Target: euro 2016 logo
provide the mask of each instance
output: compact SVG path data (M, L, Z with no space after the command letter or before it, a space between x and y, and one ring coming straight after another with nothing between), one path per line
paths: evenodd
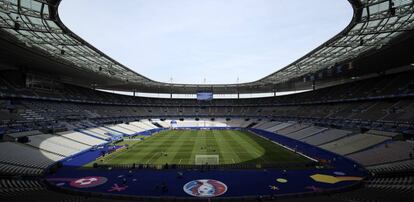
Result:
M227 186L223 183L219 181L215 180L207 179L199 179L201 180L197 180L191 181L186 184L185 184L183 188L186 193L192 196L199 197L216 197L224 194L227 190Z

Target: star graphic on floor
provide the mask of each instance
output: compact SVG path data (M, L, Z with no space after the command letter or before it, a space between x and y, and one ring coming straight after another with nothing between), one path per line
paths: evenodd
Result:
M275 191L275 190L279 190L279 188L278 187L273 185L269 185L269 188Z
M108 190L109 192L116 191L120 192L126 189L127 188L129 187L125 185L123 186L119 186L118 184L114 184L111 188L112 189Z

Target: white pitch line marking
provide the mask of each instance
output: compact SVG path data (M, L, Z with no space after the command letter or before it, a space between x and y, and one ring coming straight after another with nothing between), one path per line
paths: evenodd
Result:
M155 152L153 156L149 159L147 160L146 164L148 164L153 157L159 153L157 152Z
M233 163L235 163L234 159L232 158Z
M178 164L181 164L182 159L181 158Z
M292 149L279 143L266 138L262 136L255 133L253 133L259 137L261 137L261 138L269 141L282 147L288 150L303 156L315 162L317 162L319 161L302 153L294 150L295 149Z

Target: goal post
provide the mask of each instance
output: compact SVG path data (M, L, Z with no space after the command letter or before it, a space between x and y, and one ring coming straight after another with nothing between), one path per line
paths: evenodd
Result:
M195 155L195 164L198 165L219 165L219 155Z

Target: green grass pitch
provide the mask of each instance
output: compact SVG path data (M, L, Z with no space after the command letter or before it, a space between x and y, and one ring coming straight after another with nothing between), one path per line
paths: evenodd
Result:
M95 161L100 164L149 164L162 165L167 163L172 164L191 165L195 164L195 155L219 155L219 164L239 164L243 163L262 164L305 163L310 162L310 160L258 136L246 131L224 130L171 130L169 131L164 131L147 138L142 141L130 141L126 140L120 143L122 145L129 144L129 149L115 152L103 158ZM91 166L94 162L87 165Z

